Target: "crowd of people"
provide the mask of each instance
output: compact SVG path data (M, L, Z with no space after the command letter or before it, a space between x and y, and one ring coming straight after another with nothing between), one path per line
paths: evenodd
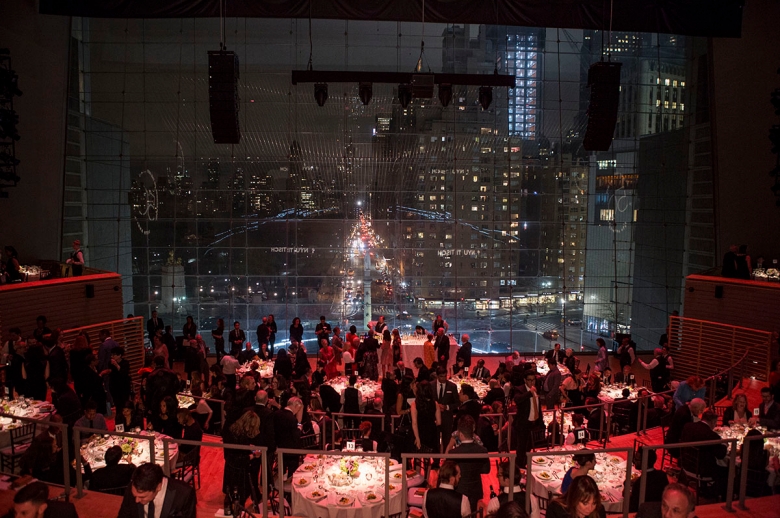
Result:
M317 361L313 369L303 339L300 319L293 320L288 348L275 347L276 325L271 314L261 320L256 347L248 342L239 322L234 322L226 347L223 321L212 333L218 362L207 362L208 349L192 318L188 318L178 340L154 311L147 323L151 344L151 364L141 370L141 385L134 391L125 352L104 329L95 355L87 334L79 335L72 346L64 345L60 331L47 329L45 316L39 317L31 335L12 328L1 352L7 366L0 379L7 394L45 400L49 389L56 412L51 421L94 430L108 430L111 418L117 430L150 430L180 439L200 441L204 433L220 434L225 445L268 447L268 472L261 474L262 458L256 451L224 449L223 489L226 513L236 505L260 506L263 493L277 486L273 460L276 448L341 450L352 440L364 451L386 451L399 460L403 453L483 454L509 450L518 453L515 473L507 462L498 463L499 493L485 499L481 476L491 470L488 458L422 463L438 474L434 488L427 492L423 508L425 517L464 516L479 508L498 517L524 516L526 453L538 447L536 430L544 430L543 409L571 408L571 428L564 431L556 420L546 426L546 443L583 447L574 457L574 465L563 478L562 497L550 501L550 516L595 517L605 514L595 482L589 477L597 458L585 449L591 440L603 438L605 415L598 398L604 385L626 385L622 396L612 403L613 418L625 414L629 418L614 429L618 433L635 430L639 407L629 388L637 383L634 368L648 369L653 390L638 389L638 397L648 396L647 426L667 425L666 444L717 438L712 429L718 418L704 405L704 381L696 375L678 383L672 380L674 362L667 347L657 348L650 363L640 360L630 339L624 339L617 351L621 369L613 375L605 342L600 339L595 363L582 370L574 352L557 344L544 354L548 372L541 376L537 364L513 352L491 373L480 358L472 368L470 337L464 334L452 362L446 322L437 318L431 331L417 330L426 338L423 353L406 367L400 334L380 319L361 337L353 325L344 336L322 316L315 330L318 342ZM665 472L651 468L641 474L647 481L646 502L659 503L683 486L674 485L704 469L713 474L713 497L722 497L727 473L717 461L725 456L724 445L706 451L694 467L674 448L668 449L680 466ZM115 447L106 450L104 467L94 471L84 458L84 479L95 491L126 486L135 504L155 506L157 495L137 496L175 481L153 483L158 473L138 475L140 467L119 463L123 453ZM22 471L46 482L63 483L60 428L53 426L35 438L20 462ZM780 367L775 363L764 401L755 416L742 396L723 415L723 424L743 423L780 429L780 408L773 395L780 386ZM284 455L282 479L289 480L303 461L299 455ZM378 381L375 393L367 395L356 387L360 378ZM178 394L187 390L196 400L189 408L179 408ZM260 375L260 362L274 358L273 377ZM770 464L757 448L745 465ZM489 385L481 398L469 380ZM329 382L343 376L348 380L340 392ZM631 509L641 511L635 489L630 502ZM171 369L176 358L183 360L184 372ZM655 464L655 450L647 451L651 467ZM339 423L333 413L351 413ZM199 447L180 445L182 454Z

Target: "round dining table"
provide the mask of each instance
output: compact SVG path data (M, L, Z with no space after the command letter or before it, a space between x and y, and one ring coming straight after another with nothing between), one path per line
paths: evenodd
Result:
M341 455L307 455L303 463L293 474L291 486L292 492L292 510L294 515L327 518L380 518L385 516L385 459L378 457L364 457L358 452L345 452ZM391 515L402 512L402 465L391 459L389 478L389 511ZM412 488L423 484L424 478L422 474L410 469L406 474L407 478L407 487Z
M90 465L93 471L106 466L104 458L107 449L118 444L122 449L123 453L120 463L128 464L132 463L137 466L151 461L149 437L154 437L154 462L165 469L163 442L164 437L170 439L169 436L154 432L140 431L136 433L144 438L135 438L106 434L101 435L95 434L81 445L81 455ZM169 441L169 467L175 467L178 455L178 444ZM171 475L167 470L165 475Z
M560 488L564 477L567 472L574 464L572 456L547 455L543 452L536 452L532 458L530 475L527 479L527 486L532 496L532 518L540 518L539 497L547 498L557 496L561 494ZM596 467L588 473L596 482L600 491L603 505L607 513L622 513L623 497L623 490L626 474L626 460L614 455L606 453L596 453ZM563 449L571 449L573 454L582 447L577 446L564 446ZM640 474L638 470L632 467L632 480L638 478Z
M55 412L53 405L46 401L40 401L27 398L20 398L16 399L4 399L1 404L2 412L6 414L38 420L45 420ZM25 421L15 420L10 417L0 417L0 449L10 446L11 442L11 436L10 431L27 423Z

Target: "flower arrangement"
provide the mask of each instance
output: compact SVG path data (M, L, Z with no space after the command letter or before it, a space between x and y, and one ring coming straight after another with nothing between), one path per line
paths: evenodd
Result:
M351 476L352 477L357 477L358 475L359 464L357 460L353 458L342 458L340 461L340 468L342 472Z
M127 438L123 438L120 443L120 446L122 450L123 454L128 455L134 452L138 443L135 439Z

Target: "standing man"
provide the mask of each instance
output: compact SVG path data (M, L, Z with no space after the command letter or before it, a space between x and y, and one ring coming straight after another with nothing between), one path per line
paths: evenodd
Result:
M232 355L234 350L240 352L243 348L246 338L244 331L240 328L240 324L237 320L234 323L234 328L229 334L229 340L231 347L230 354Z
M151 317L146 324L148 336L151 341L156 334L158 330L164 330L165 328L163 320L156 315L158 315L156 310L151 311Z
M624 337L622 340L617 352L618 356L619 356L621 369L626 366L632 366L636 359L635 346L629 337Z
M460 493L468 497L471 508L476 510L478 500L483 497L482 474L490 474L490 461L487 456L487 449L483 446L474 443L473 435L475 427L475 420L469 415L465 415L459 419L457 431L461 444L450 451L454 454L482 454L486 456L478 460L459 460L458 464L461 469L461 478L455 489Z
M441 423L440 428L442 453L449 442L452 430L453 422L453 412L459 405L458 391L456 385L447 379L447 369L441 366L436 370L437 380L435 384L435 400L441 412Z
M469 340L469 335L464 333L461 337L461 346L458 350L456 356L456 361L463 359L463 366L467 374L471 365L472 345Z
M330 324L326 322L326 316L320 316L320 322L316 325L315 330L318 340L319 345L320 343L320 349L322 346L322 340L324 339L330 342L330 335L332 331Z
M436 317L432 324L432 329L434 333L437 333L439 328L443 328L445 333L447 332L449 327L447 322L443 319L442 315L436 315Z
M608 353L605 340L602 338L597 338L596 342L599 347L597 355L597 359L595 363L595 367L602 373L609 367Z
M536 387L536 371L529 370L524 373L525 383L516 389L514 399L517 408L513 424L516 441L515 445L518 456L518 464L521 468L525 468L527 464L527 454L532 448L532 429L544 427L539 397Z
M98 355L98 362L97 371L102 376L106 393L106 400L107 404L106 415L111 415L110 407L114 402L109 389L111 366L111 351L119 345L113 340L109 329L102 329L99 334L102 343L99 348ZM103 408L100 412L103 413Z
M640 364L646 369L650 371L650 378L652 390L657 393L664 391L666 388L666 381L669 375L667 369L666 359L665 359L662 348L660 347L654 349L654 359L649 363L645 363L643 360L639 359Z
M270 333L270 329L268 325L268 317L263 317L260 325L258 326L256 331L257 335L257 342L258 350L262 350L262 344L268 344L269 340Z
M450 343L449 338L445 333L445 327L439 327L437 331L434 346L436 353L438 365L446 369L449 358L450 350Z
M386 328L387 330L387 325L385 321L385 317L384 316L380 316L375 326L375 332L381 336L383 333Z

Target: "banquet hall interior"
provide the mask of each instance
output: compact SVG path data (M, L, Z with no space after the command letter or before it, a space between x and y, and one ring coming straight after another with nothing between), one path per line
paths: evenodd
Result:
M780 506L780 313L780 3L775 0L489 2L436 0L251 2L159 0L154 2L19 0L0 6L0 516L158 518L265 517L350 518L777 517Z

